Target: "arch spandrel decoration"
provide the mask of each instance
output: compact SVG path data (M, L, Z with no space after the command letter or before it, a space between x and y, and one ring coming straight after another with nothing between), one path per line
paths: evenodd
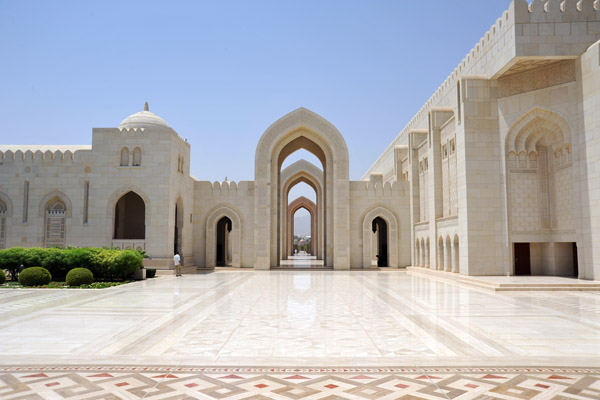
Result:
M376 205L364 212L361 218L363 255L363 268L368 268L371 264L371 253L372 245L371 240L373 240L372 229L372 222L375 218L380 217L387 223L388 229L388 265L393 268L399 267L399 232L400 224L398 216L392 211L383 205ZM419 244L417 248L423 246Z
M241 233L243 224L242 215L234 206L226 203L221 203L213 208L207 215L206 224L206 235L205 264L207 268L214 268L216 265L216 244L217 222L223 217L228 217L232 222L232 234L233 238L232 249L232 267L241 267L242 247L242 237Z
M349 218L349 185L348 150L343 137L333 125L318 115L304 108L299 108L283 117L271 125L262 136L257 146L255 160L255 269L267 269L278 264L281 254L280 217L281 213L280 167L285 156L302 147L314 153L314 149L309 148L313 144L321 150L315 155L324 159L324 189L325 226L333 227L325 232L326 257L325 264L340 269L349 269L349 244L348 240ZM289 147L289 143L294 143L293 147Z

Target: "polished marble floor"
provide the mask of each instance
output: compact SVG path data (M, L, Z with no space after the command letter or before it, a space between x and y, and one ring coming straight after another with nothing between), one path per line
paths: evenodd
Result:
M591 367L600 367L600 292L514 292L498 293L399 271L221 271L201 275L167 276L103 290L0 289L0 365L6 367L56 365L132 365L185 367L192 366L303 367L357 367L405 367L415 369L442 367Z

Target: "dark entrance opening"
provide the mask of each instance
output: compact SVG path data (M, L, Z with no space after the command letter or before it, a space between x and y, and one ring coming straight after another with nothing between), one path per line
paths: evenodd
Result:
M376 217L372 222L373 226L373 232L377 234L377 263L378 267L388 267L388 243L387 224L385 220L380 217Z
M222 217L217 224L217 237L216 244L217 242L216 257L216 266L226 266L231 264L231 260L230 241L229 235L232 229L232 221L227 217Z
M130 191L119 199L115 207L114 230L114 239L145 239L145 204L142 198L135 193Z
M572 244L573 258L573 276L576 278L578 278L579 274L578 267L578 260L577 245L574 241Z
M530 256L530 243L514 243L514 275L531 275Z

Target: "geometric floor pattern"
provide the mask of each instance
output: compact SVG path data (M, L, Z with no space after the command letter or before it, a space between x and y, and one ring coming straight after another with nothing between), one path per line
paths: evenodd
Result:
M480 400L535 399L565 400L570 399L600 399L600 368L527 368L523 367L463 368L333 368L203 367L81 366L63 366L0 367L0 399L222 399L328 399L401 399L406 400L429 399L476 399Z

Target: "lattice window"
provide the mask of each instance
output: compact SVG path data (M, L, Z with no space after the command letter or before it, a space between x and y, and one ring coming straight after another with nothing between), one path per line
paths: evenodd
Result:
M46 247L59 246L65 246L66 242L66 206L60 199L56 199L50 202L46 210L45 243Z
M2 249L6 248L6 226L7 208L5 203L1 200L0 201L0 249Z

